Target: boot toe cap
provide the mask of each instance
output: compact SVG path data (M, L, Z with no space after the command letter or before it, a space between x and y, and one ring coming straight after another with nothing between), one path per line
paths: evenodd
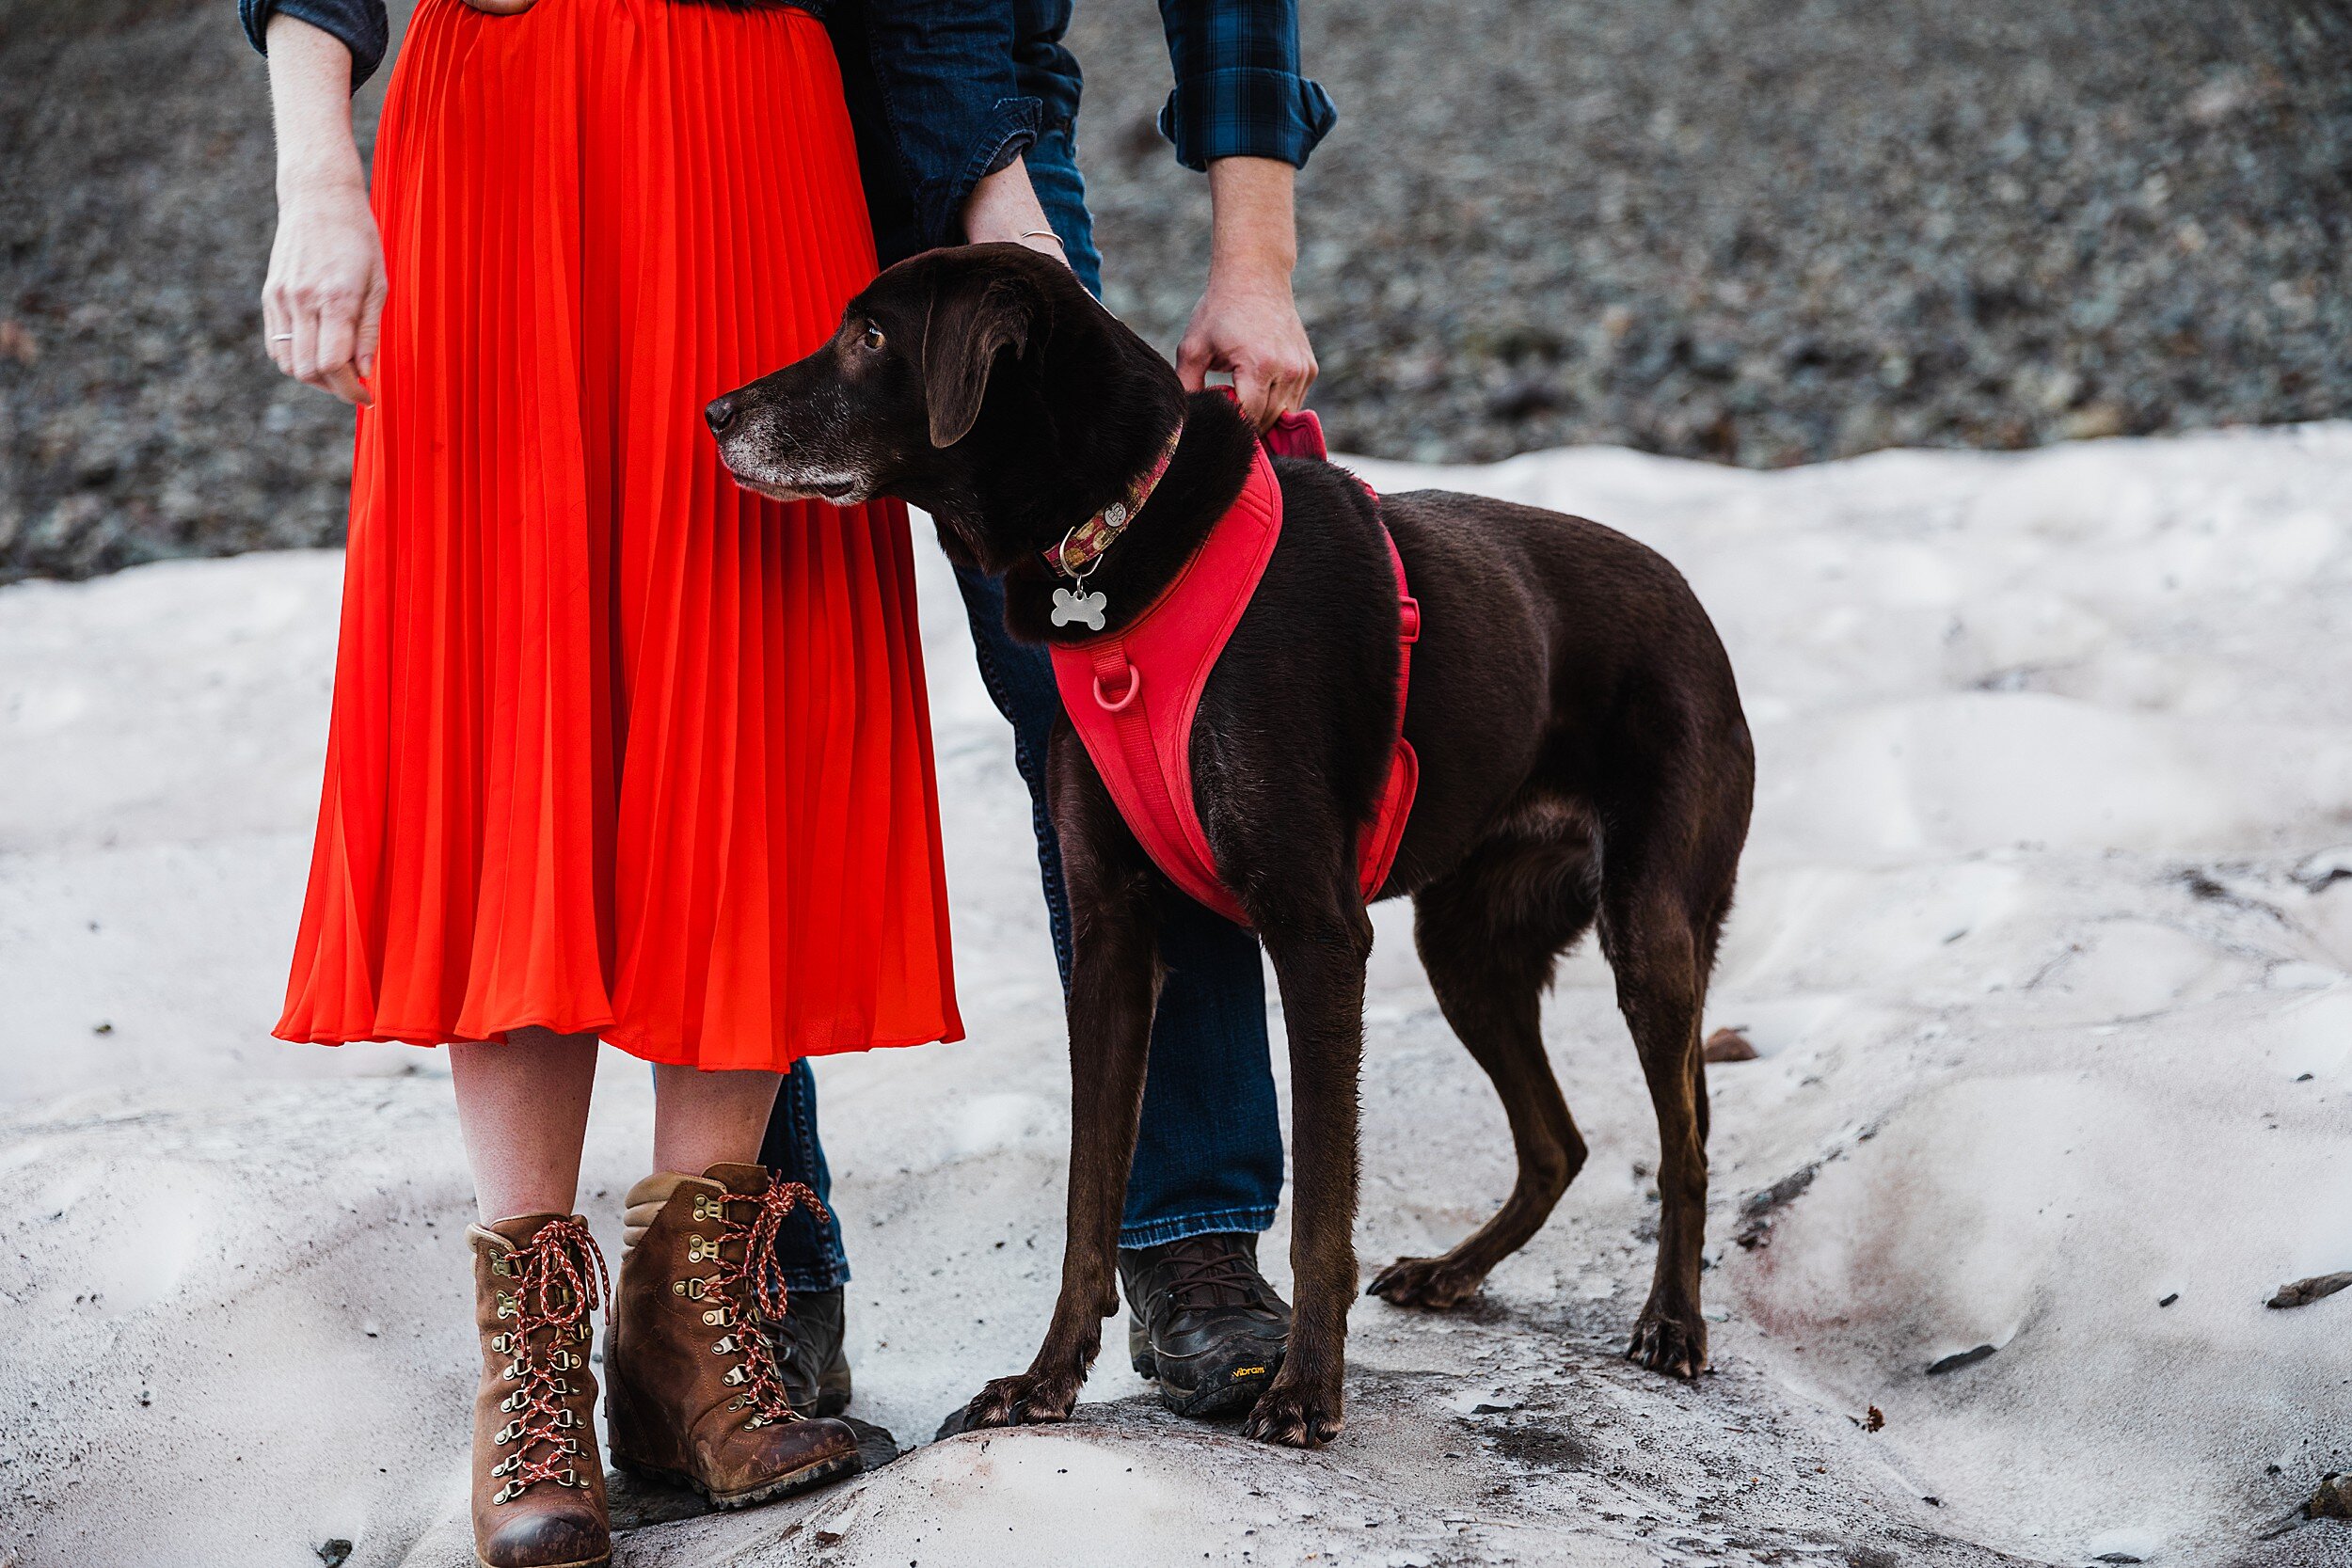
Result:
M587 1508L577 1510L534 1509L500 1523L481 1540L477 1552L485 1568L601 1568L611 1558L610 1535L603 1520Z

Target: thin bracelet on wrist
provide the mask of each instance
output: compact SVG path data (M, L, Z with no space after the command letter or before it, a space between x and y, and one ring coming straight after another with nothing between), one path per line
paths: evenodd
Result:
M1050 230L1035 230L1022 232L1017 238L1024 243L1029 238L1041 237L1048 239L1066 254L1067 248L1063 241Z

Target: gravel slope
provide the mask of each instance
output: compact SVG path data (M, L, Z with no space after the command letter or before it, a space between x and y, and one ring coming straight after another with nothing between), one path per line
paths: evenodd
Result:
M1455 461L1588 441L1768 467L1896 445L2018 446L2077 436L2307 419L2352 410L2352 299L2343 261L2352 212L2352 26L2342 0L2214 8L2185 0L2004 0L1959 8L1919 0L1306 0L1307 64L1338 97L1343 119L1304 180L1300 297L1326 368L1316 399L1343 447L1397 457ZM187 0L0 0L0 577L80 576L164 556L334 541L340 532L350 422L339 405L277 379L256 352L255 300L273 217L263 78L221 5ZM1205 183L1176 166L1149 123L1168 84L1156 16L1148 0L1086 0L1073 40L1091 75L1083 138L1118 309L1172 349L1205 261Z
M1955 7L1926 0L1460 0L1445 5L1306 4L1307 66L1338 99L1343 119L1303 180L1300 297L1326 369L1315 401L1345 449L1423 460L1486 458L1560 444L1597 442L1771 467L1899 445L2020 447L2063 437L2312 418L2342 410L2352 391L2352 294L2344 287L2352 142L2352 31L2341 3L2214 8L2166 0L2058 0ZM1090 69L1089 159L1118 309L1172 349L1205 266L1205 195L1148 131L1167 73L1145 0L1098 0L1081 8L1076 50Z

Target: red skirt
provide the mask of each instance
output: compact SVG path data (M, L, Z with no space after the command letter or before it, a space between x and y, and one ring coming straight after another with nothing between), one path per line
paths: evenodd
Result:
M358 418L346 578L322 812L280 1037L311 1042L494 1040L521 1026L596 1033L637 1056L711 1069L783 1069L802 1055L960 1037L907 518L900 505L775 504L733 485L699 417L707 399L812 351L875 269L851 136L828 34L807 13L634 0L547 0L513 18L421 0L391 81L377 140L373 184L390 284L373 407Z

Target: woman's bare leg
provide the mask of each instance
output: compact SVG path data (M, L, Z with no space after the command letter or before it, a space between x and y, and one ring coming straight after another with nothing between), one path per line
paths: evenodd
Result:
M506 1042L458 1043L449 1047L459 1117L483 1223L534 1213L571 1214L575 1208L582 1148L596 1059L596 1038L593 1034L559 1035L542 1027L512 1030Z
M698 1174L720 1163L756 1163L782 1076L772 1071L741 1070L707 1072L685 1067L656 1066L656 1109L653 1170Z

